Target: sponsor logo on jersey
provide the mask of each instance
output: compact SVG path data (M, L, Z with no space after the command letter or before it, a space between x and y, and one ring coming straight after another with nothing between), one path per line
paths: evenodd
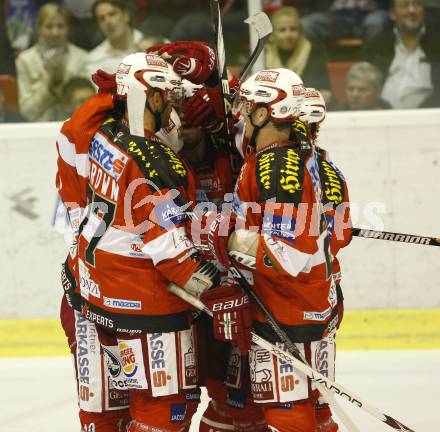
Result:
M319 372L326 377L329 377L329 344L327 338L322 340L317 343L317 348L315 352L315 363L317 367L318 372Z
M101 296L99 284L98 284L91 278L89 270L82 260L79 259L79 266L80 288L81 296L88 300L90 295L99 299Z
M274 396L273 375L272 370L266 367L271 364L271 355L268 351L259 349L250 352L249 359L251 367L251 388L255 400L273 400Z
M280 238L285 240L294 245L296 242L294 231L295 231L296 219L288 217L284 217L280 215L264 215L263 222L263 233L272 237L276 238Z
M156 216L156 221L162 230L163 229L171 228L175 225L181 224L188 220L188 216L174 201L170 199L162 202L156 205L154 209L154 212Z
M270 174L273 170L273 165L275 162L275 152L268 152L263 154L258 158L257 167L257 173L260 184L262 185L264 189L268 190L272 187L271 180L271 176Z
M89 386L90 382L90 363L89 342L88 338L89 328L92 324L85 317L80 314L76 313L76 341L77 343L76 348L77 366L79 386L79 398L83 401L88 401L95 395L90 390Z
M186 169L182 160L174 153L172 149L167 146L163 144L160 144L160 146L168 158L168 161L170 164L171 169L181 177L185 177L187 173Z
M167 381L172 378L168 376L166 372L166 367L164 345L164 341L162 337L162 333L153 333L149 335L149 353L151 361L150 366L152 370L151 379L152 377L152 387L163 387L167 385Z
M111 144L98 132L93 138L89 150L90 159L94 161L111 176L117 180L122 173L128 160L127 156Z
M295 384L299 384L299 380L295 380L293 372L294 370L293 366L289 363L279 358L278 366L279 380L280 384L280 388L282 392L290 392L294 390ZM276 345L282 349L287 350L285 344L277 343Z
M288 148L285 156L283 156L283 166L280 170L281 175L280 178L280 182L281 188L291 194L301 190L302 186L300 179L300 163L299 163L301 159L299 155L295 150L296 149Z
M110 387L117 390L127 390L127 382L125 378L122 374L122 366L118 356L114 353L110 347L102 346L104 354L104 358L110 377L109 377L111 385ZM117 391L113 396L109 395L111 399L120 399L120 395Z
M138 310L142 310L142 305L141 301L129 300L119 299L106 297L104 296L103 298L105 306L118 309Z
M131 346L124 342L119 342L119 349L121 361L122 368L126 377L131 377L135 375L138 369L138 366L136 362L136 357L133 350Z
M182 422L184 421L186 416L187 406L185 403L179 403L177 404L172 404L170 407L170 422L174 423L178 422Z
M319 321L323 321L327 319L330 315L331 313L331 309L329 308L322 312L310 312L308 311L303 313L304 320Z
M275 83L276 82L279 75L279 72L275 71L260 71L255 78L255 81L262 81L266 82Z
M335 170L327 161L323 160L321 164L324 177L323 187L325 196L328 201L333 203L337 205L343 202L343 185Z

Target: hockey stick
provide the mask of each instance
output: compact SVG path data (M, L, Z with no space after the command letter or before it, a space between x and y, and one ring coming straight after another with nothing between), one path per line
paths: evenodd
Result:
M353 236L374 239L393 241L406 243L417 244L432 246L440 246L440 238L418 236L410 234L395 233L391 232L383 231L371 230L367 229L353 228L352 231Z
M310 366L308 362L286 333L280 326L266 306L252 288L246 279L237 267L237 263L233 256L230 256L232 263L230 270L239 283L243 290L248 296L248 297L253 299L265 317L274 332L279 338L282 343L284 343L287 348L298 360L307 365ZM335 399L334 394L329 391L324 385L319 382L315 381L315 386L323 398L332 408L338 417L342 421L348 432L360 432L357 427Z
M239 83L243 82L247 77L252 68L259 56L262 51L267 40L273 30L271 22L268 16L263 12L257 12L257 13L247 18L244 22L254 27L255 31L256 31L258 36L258 40L257 44L247 62L240 72L239 77Z
M416 432L393 418L385 414L367 403L350 391L316 371L309 366L296 359L292 354L272 344L259 336L254 332L252 332L252 341L257 345L273 354L281 360L289 363L302 372L311 378L316 382L323 384L327 389L337 394L355 406L362 409L394 429L403 432ZM171 292L196 308L203 311L212 317L211 311L199 299L173 283L168 284L168 291Z

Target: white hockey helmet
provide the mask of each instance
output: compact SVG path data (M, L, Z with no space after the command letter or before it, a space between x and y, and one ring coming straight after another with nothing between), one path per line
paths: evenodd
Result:
M130 134L144 137L144 112L146 105L146 98L148 90L152 89L156 89L160 91L165 102L174 102L181 98L181 78L174 71L171 65L159 56L140 52L126 56L121 62L116 73L116 79L117 89L116 94L119 99L126 100L126 104L130 129Z
M248 114L252 113L260 104L268 107L271 119L275 122L286 122L291 121L299 116L304 97L304 86L300 77L294 72L288 69L282 68L263 70L253 75L242 84L236 99L235 108L239 110L244 108Z
M301 114L299 118L300 120L309 124L319 124L325 119L326 113L326 104L324 99L321 93L317 90L313 88L305 88L305 95L303 104L301 108Z

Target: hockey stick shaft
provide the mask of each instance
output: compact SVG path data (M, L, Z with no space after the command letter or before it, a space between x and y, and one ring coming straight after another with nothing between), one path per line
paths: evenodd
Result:
M252 339L253 343L268 351L283 361L287 362L311 378L316 382L323 384L327 389L337 394L352 404L362 409L394 429L404 432L416 432L370 405L354 394L335 382L326 377L300 361L292 354L276 346L259 336L253 330ZM212 317L212 312L206 306L206 305L197 298L175 284L171 282L168 286L168 291L171 292L196 308L203 311Z
M353 236L354 236L372 239L376 239L399 242L414 244L418 244L432 246L440 246L440 238L428 237L420 236L409 234L397 233L385 231L371 230L367 229L353 228L352 231Z
M232 262L230 269L233 274L239 282L241 287L248 296L253 299L265 317L271 327L280 340L295 357L300 361L310 366L310 365L302 354L286 333L280 326L263 302L255 292L238 268L235 259L231 256L230 258ZM325 401L325 402L329 404L346 428L348 432L360 432L359 430L350 418L340 406L336 400L333 393L328 390L324 385L318 382L315 382L315 386Z

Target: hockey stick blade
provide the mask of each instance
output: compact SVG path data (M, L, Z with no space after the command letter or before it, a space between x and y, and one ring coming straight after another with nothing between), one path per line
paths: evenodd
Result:
M263 12L257 12L257 13L247 18L247 19L243 21L253 27L256 32L258 36L258 42L254 50L239 75L239 79L240 83L247 78L248 75L259 56L264 47L266 41L272 32L273 28L270 20L268 16Z
M385 414L360 398L339 384L333 381L297 359L290 353L274 345L258 335L253 330L252 337L252 342L265 349L283 361L289 363L297 369L315 381L319 382L328 389L353 405L367 412L374 417L396 430L406 432L416 432L390 416ZM196 308L203 311L212 317L212 313L201 300L179 287L173 283L168 284L168 291L179 297Z
M371 239L375 239L405 243L416 244L431 246L435 246L440 247L440 238L420 236L416 235L383 231L373 230L367 229L353 228L352 231L353 236L361 237Z

